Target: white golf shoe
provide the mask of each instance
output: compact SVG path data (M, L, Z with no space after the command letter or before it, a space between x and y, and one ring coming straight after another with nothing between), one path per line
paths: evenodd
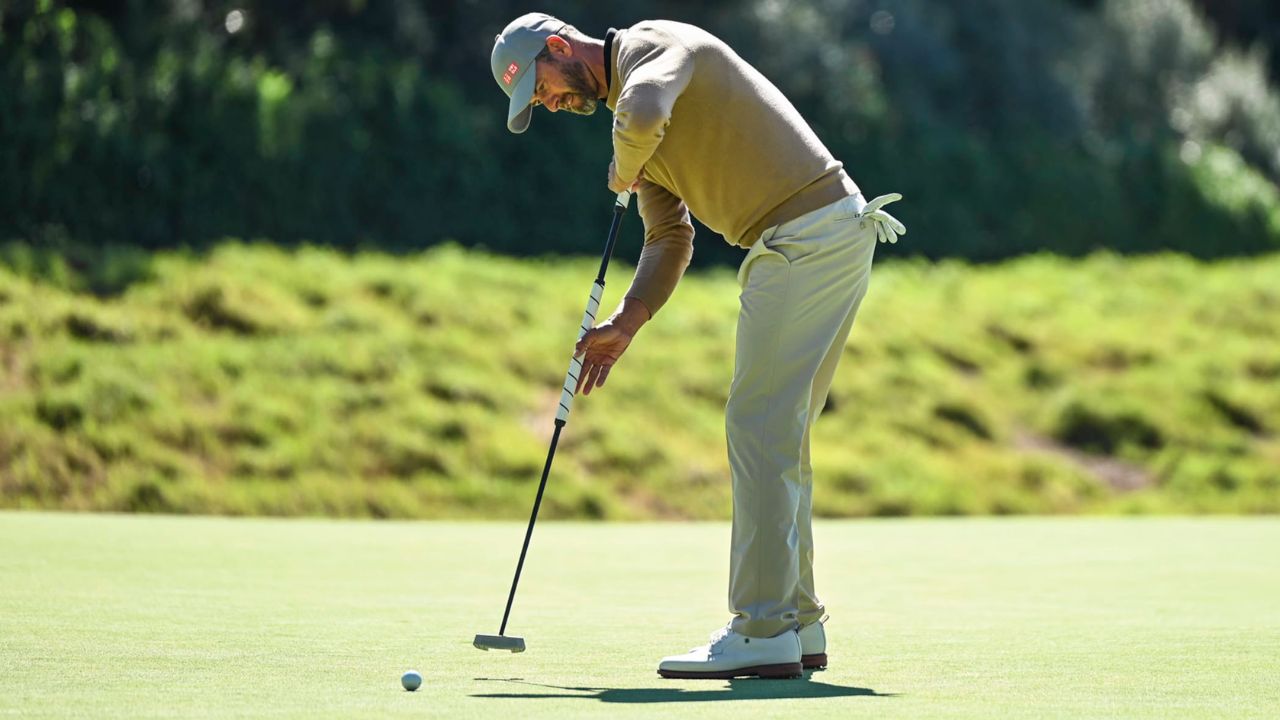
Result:
M800 629L797 633L801 646L802 656L801 660L804 669L823 669L827 666L826 641L824 624L827 619L825 615L822 619Z
M756 676L763 678L793 678L802 676L801 651L800 642L796 632L790 630L772 638L752 638L739 634L726 626L713 633L708 644L692 649L689 653L663 658L657 672L664 678L712 679L729 679L737 677Z

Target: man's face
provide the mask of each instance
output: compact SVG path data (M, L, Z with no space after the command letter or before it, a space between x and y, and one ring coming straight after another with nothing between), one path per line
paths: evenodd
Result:
M582 115L592 115L598 106L596 86L589 73L585 62L575 57L553 53L548 57L539 59L536 64L536 82L533 100L533 106L543 105L553 112L563 110Z

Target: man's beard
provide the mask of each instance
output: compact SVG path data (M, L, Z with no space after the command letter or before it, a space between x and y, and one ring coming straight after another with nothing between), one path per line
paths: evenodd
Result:
M582 115L592 115L597 108L598 101L595 95L595 86L586 69L585 63L573 62L564 62L561 67L562 74L569 88L569 92L563 95L558 107L569 112Z
M588 95L575 93L570 95L565 95L563 101L558 108L575 114L584 115L592 115L597 108L598 102L595 98Z

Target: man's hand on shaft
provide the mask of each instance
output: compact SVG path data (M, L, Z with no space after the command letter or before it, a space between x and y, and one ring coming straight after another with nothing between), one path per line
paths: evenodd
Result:
M608 178L607 183L610 190L615 193L619 193L625 190L629 190L634 193L638 188L640 181L644 176L643 167L638 178L629 184L624 182L617 174L616 163L616 159L610 161L608 172Z
M583 356L582 365L576 390L587 396L596 385L603 387L612 367L626 350L637 331L651 317L647 309L637 298L626 298L617 312L607 320L584 334L575 347L575 356Z

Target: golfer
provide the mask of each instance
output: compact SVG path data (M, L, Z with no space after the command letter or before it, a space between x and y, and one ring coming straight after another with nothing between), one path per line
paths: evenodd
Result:
M721 40L694 25L649 20L595 39L548 15L535 13L518 17L497 36L491 57L493 77L509 97L508 129L524 133L537 106L589 116L602 101L614 114L607 184L612 191L634 190L644 226L644 243L631 286L614 314L582 337L576 351L585 354L579 387L584 395L601 386L643 325L662 309L690 262L694 232L689 213L730 242L749 249L737 273L741 289L734 372L726 410L726 431L733 492L733 519L729 590L730 622L694 651L661 659L659 674L679 678L790 677L827 664L823 606L816 592L812 567L810 429L824 403L858 307L867 290L876 240L892 242L906 229L881 207L900 198L896 193L866 203L858 187L781 92Z

